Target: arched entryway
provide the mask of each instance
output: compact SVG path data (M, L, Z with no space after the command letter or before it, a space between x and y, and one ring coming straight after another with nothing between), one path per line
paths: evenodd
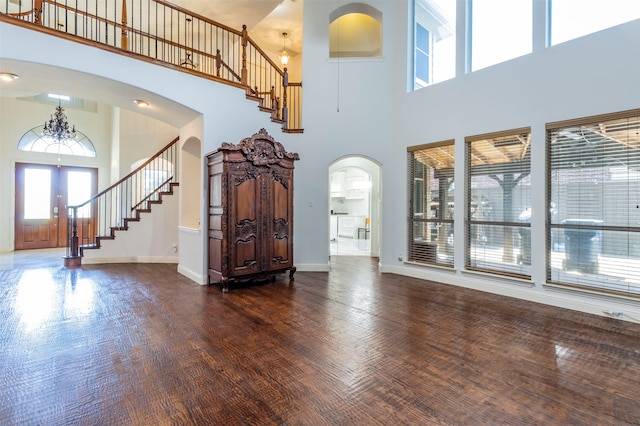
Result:
M329 228L328 232L330 256L337 256L344 255L378 257L380 252L381 206L381 166L376 162L364 156L347 156L334 161L329 167Z

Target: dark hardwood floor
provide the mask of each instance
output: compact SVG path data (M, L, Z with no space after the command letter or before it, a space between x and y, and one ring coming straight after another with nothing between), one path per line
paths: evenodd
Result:
M297 272L293 283L283 274L274 282L232 290L224 295L217 286L200 286L176 273L176 265L148 264L114 264L65 269L60 258L46 263L33 254L19 261L0 264L0 424L5 425L376 425L556 424L615 425L640 423L640 325L375 271L376 260L364 257L333 257L331 273Z

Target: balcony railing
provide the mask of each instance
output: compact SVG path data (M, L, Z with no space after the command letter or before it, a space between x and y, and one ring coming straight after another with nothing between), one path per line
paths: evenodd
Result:
M120 1L98 0L0 0L0 20L39 30L160 64L224 83L244 88L248 97L257 101L261 109L270 113L272 120L282 124L283 132L302 133L302 83L289 82L287 67L281 70L248 34L246 26L241 30L236 30L182 8L160 0L124 0Z

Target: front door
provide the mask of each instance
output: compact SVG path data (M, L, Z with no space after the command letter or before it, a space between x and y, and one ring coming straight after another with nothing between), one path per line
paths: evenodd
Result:
M46 248L65 247L67 242L66 205L77 205L87 200L97 192L97 169L78 167L16 163L15 232L14 246L16 250Z

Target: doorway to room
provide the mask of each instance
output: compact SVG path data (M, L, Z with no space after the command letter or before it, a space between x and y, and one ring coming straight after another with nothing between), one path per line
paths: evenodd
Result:
M362 256L379 257L380 201L380 165L365 157L351 156L335 161L329 168L329 240L330 256Z

